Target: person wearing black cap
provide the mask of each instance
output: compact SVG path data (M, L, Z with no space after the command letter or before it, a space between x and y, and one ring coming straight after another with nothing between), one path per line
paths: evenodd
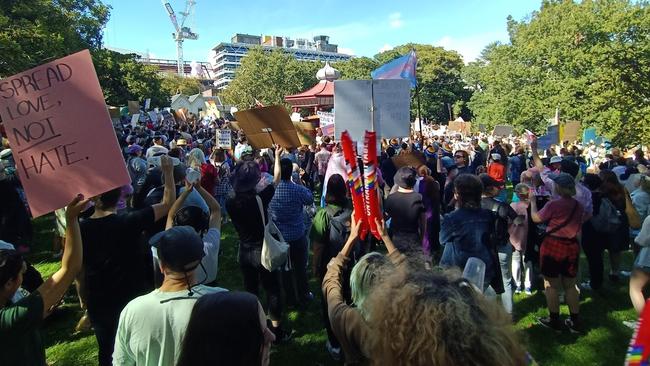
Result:
M391 223L392 239L398 249L402 252L407 252L422 251L422 235L425 231L425 211L421 194L414 191L417 174L414 168L408 167L401 167L395 175L394 181L398 188L396 192L390 194L385 200L384 207L387 216L391 218Z
M512 246L509 241L509 234L508 230L510 223L520 224L517 221L518 215L511 206L495 198L501 190L502 184L487 174L483 173L479 177L483 185L483 192L481 202L482 209L490 210L494 215L494 226L495 230L494 237L497 250L504 291L501 295L501 302L507 313L512 314L513 306L512 291L512 275L511 271L512 253Z
M127 304L120 314L113 356L113 365L174 365L178 358L182 341L192 310L197 299L206 294L227 291L217 287L211 287L200 284L207 274L201 261L205 254L203 241L192 226L175 226L152 237L148 243L157 250L160 269L164 276L162 286L148 294L135 298Z

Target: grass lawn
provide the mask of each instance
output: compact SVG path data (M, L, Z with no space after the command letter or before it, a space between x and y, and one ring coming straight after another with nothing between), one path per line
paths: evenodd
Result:
M541 291L530 297L515 295L515 314L517 321L515 325L529 351L540 365L619 365L623 363L632 331L623 325L622 321L636 318L627 291L627 280L617 284L605 283L604 289L599 292L584 291L581 295L581 314L585 329L584 334L578 336L565 332L558 334L535 324L535 316L546 316L545 300ZM96 365L97 345L92 332L73 335L75 325L81 314L75 293L72 288L66 297L64 306L47 320L44 326L43 334L48 362L52 365ZM295 331L294 339L285 345L274 347L271 359L271 365L337 365L329 357L325 349L326 335L321 323L319 303L315 300L306 311L291 311L288 315L291 326ZM35 243L30 259L45 278L57 270L59 262L51 259L53 216L46 216L35 221ZM218 278L219 286L234 290L242 288L241 275L236 262L237 237L231 225L225 225L222 236L222 251ZM632 261L632 253L625 253L624 268L629 269ZM586 263L583 258L580 272L586 277ZM319 293L317 284L312 279L311 288L314 293ZM566 316L569 310L563 304L561 313Z

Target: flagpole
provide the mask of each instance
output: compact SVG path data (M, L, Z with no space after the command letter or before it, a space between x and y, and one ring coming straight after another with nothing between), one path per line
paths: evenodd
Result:
M418 118L420 133L420 144L423 149L424 147L424 140L423 135L422 118L421 113L420 96L419 92L420 86L416 84L416 91L417 113Z

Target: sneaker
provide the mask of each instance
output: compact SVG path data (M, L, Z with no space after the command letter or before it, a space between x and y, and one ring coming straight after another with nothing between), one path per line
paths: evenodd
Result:
M340 361L341 359L341 348L333 347L329 341L327 341L326 344L326 348L332 358L336 361Z
M638 322L636 321L623 321L622 323L629 328L633 330L636 330Z
M532 296L532 289L530 287L526 287L525 290L525 294L530 296L531 294Z
M562 330L561 322L557 321L553 321L548 317L541 318L537 317L537 323L547 328L554 330L558 332Z
M580 287L584 290L586 290L591 291L592 289L591 285L589 281L587 281L582 283L581 282Z
M570 318L566 318L564 324L572 334L580 334L579 324L578 323L574 323Z
M517 287L515 290L515 294L521 294L523 291L524 290L520 287Z

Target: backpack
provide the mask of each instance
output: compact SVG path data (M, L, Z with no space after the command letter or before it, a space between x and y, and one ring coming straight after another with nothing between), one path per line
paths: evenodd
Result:
M608 233L614 233L623 224L622 216L620 212L613 204L609 199L604 197L601 201L598 214L591 217L591 222L594 228L597 232Z
M328 205L325 209L329 219L328 242L327 252L330 258L334 257L338 254L345 244L350 233L352 210L348 208L336 209Z
M494 222L494 229L491 238L492 244L496 247L503 245L508 242L509 236L508 227L509 229L508 219L503 217L501 214L502 209L505 204L501 202L494 202L489 210L493 213L495 221Z

